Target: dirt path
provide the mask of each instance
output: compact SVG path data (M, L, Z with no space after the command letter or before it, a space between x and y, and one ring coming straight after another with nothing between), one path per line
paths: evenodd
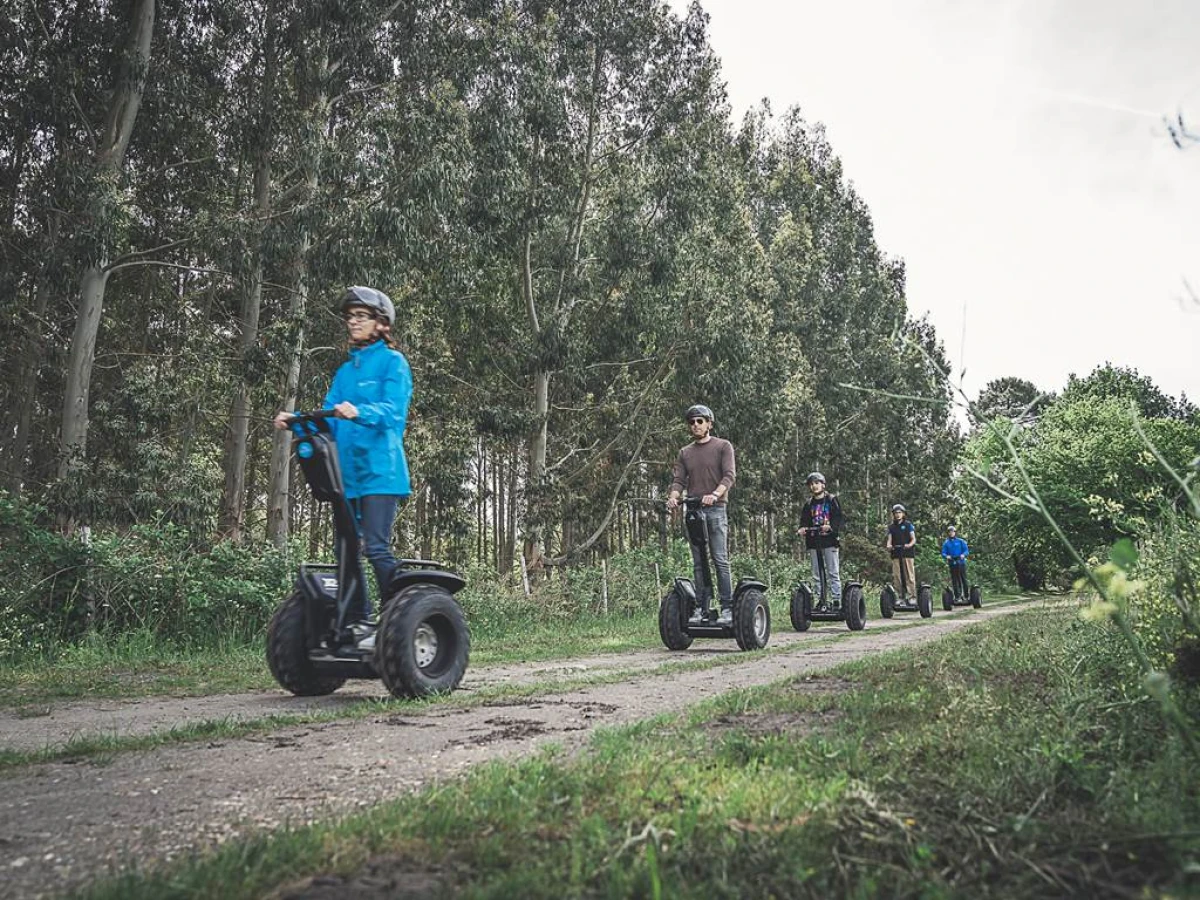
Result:
M879 622L845 640L820 642L845 630L831 625L802 635L777 629L769 646L790 648L775 654L739 654L732 641L698 642L685 654L651 651L479 670L464 681L464 690L478 690L490 684L541 683L616 670L632 672L618 683L555 691L527 700L498 700L467 708L439 707L281 729L253 737L174 745L153 751L120 754L110 762L57 763L22 768L3 778L0 796L0 898L52 896L128 863L146 865L287 822L302 823L354 811L456 774L479 761L529 754L551 741L572 749L582 745L595 727L620 725L681 708L722 691L735 677L739 687L761 685L802 673L819 671L877 652L923 644L948 633L1022 608L1007 604L973 613L941 614L920 626L879 627ZM302 700L277 693L68 706L37 719L0 718L0 745L38 747L97 731L136 734L217 717L254 718L275 713L330 708L383 693L377 684L364 682L328 698ZM734 665L661 672L661 666L692 658L712 659L715 654L733 659Z

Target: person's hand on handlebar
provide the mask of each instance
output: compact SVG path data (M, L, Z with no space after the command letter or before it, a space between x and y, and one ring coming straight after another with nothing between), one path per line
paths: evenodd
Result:
M711 493L705 494L701 499L702 506L708 507L712 506L717 502L718 498L715 493L709 492Z
M294 416L291 412L284 411L280 411L273 420L273 427L278 430L283 430L287 429Z
M679 503L677 496L673 494L668 496L665 506L668 511L672 511L678 507Z
M352 420L358 417L358 410L354 405L348 401L344 401L337 404L333 407L336 416L343 419Z

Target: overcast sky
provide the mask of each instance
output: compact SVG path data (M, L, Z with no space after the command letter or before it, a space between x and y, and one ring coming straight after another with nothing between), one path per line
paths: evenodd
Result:
M1200 0L701 0L710 17L710 41L720 57L735 120L764 97L777 114L798 104L808 120L823 122L844 170L871 210L880 248L907 261L909 309L917 316L928 313L972 399L990 379L1010 375L1027 378L1044 390L1061 390L1069 373L1085 374L1104 361L1133 366L1174 397L1183 392L1200 403L1200 307L1186 298L1185 278L1200 295L1200 145L1183 153L1170 142L1162 117L1182 111L1200 133ZM669 0L682 15L686 0Z

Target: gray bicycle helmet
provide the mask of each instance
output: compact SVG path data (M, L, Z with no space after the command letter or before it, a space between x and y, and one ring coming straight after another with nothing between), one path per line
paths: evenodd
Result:
M906 508L901 504L896 504L892 506L891 510L893 513L897 512L901 512L906 513Z
M806 483L810 485L815 482L827 483L824 475L818 471L814 471L807 476Z
M692 418L699 417L705 418L711 423L715 421L714 415L711 409L707 406L701 404L697 404L688 408L685 414L684 419L689 422Z
M350 306L361 306L371 309L390 326L394 325L395 317L395 310L394 305L390 298L382 292L372 288L360 286L351 286L346 289L341 301L341 307L343 314Z

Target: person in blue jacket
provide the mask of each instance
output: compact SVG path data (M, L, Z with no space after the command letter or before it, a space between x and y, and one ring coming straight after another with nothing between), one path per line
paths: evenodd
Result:
M337 370L322 407L335 412L331 427L336 441L345 494L358 521L363 552L372 565L382 601L397 561L391 551L391 535L400 502L412 493L403 440L413 388L411 369L405 356L391 346L391 330L395 321L395 308L389 296L370 287L352 286L342 295L341 306L349 337L349 356ZM360 647L373 643L372 605L365 589L347 613ZM276 428L285 428L292 414L280 411L274 422Z
M966 568L966 562L969 551L967 543L964 539L958 537L956 527L952 525L947 528L947 538L942 544L941 554L949 566L951 577L952 587L956 600L965 599L968 595Z

